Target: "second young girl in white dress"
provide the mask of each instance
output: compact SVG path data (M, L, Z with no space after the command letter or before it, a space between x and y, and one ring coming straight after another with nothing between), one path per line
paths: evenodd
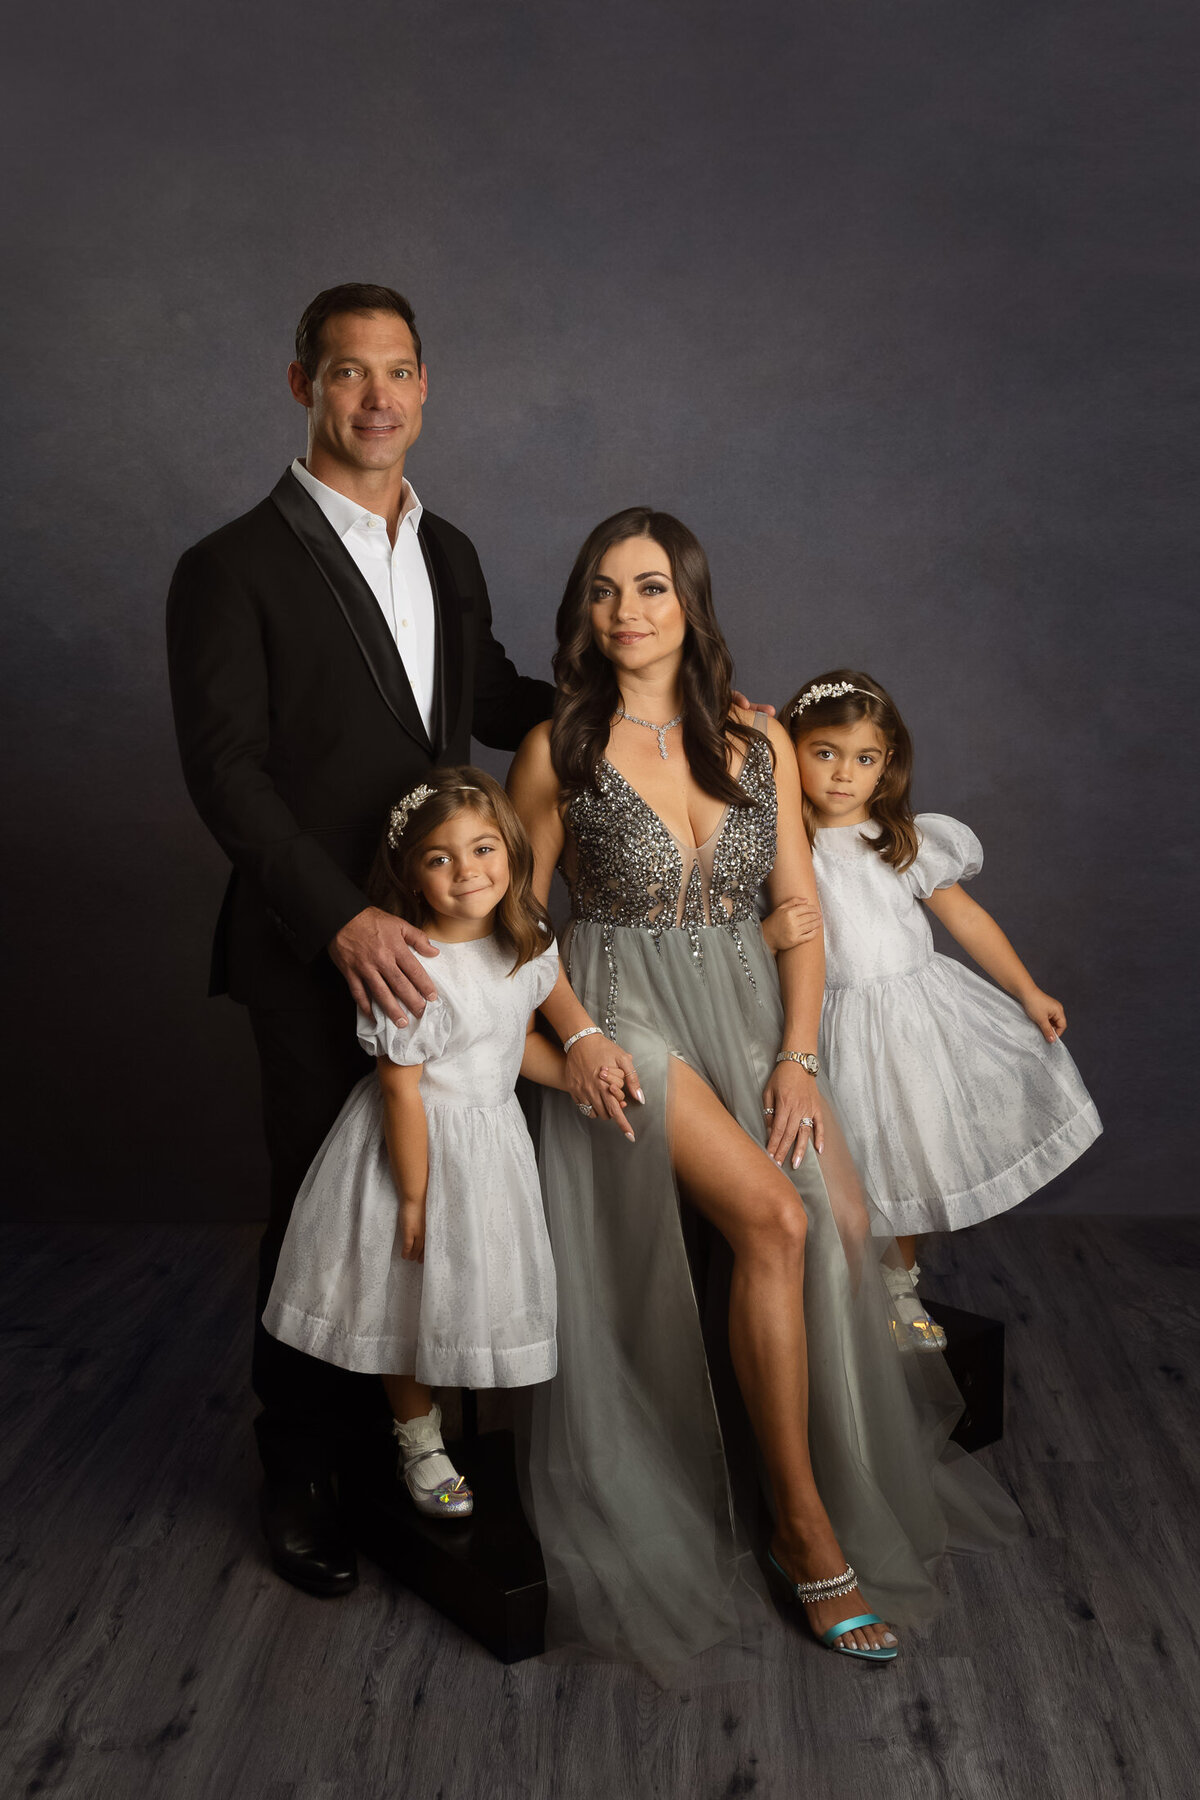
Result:
M1061 1039L1067 1023L1061 1004L1038 987L995 921L958 884L978 874L983 858L979 841L966 825L938 813L913 816L909 799L912 759L910 737L889 694L866 673L840 668L804 685L783 711L795 747L826 939L826 992L821 1021L821 1052L842 1119L874 1197L896 1235L909 1272L889 1276L898 1313L919 1347L942 1348L945 1338L915 1298L917 1235L969 1226L1019 1204L1076 1160L1101 1132L1099 1116ZM926 905L979 965L1007 994L934 949ZM794 942L789 910L783 907L763 927L772 948Z
M397 1026L376 1003L371 1021L359 1018L359 1042L378 1057L377 1071L356 1085L316 1157L298 1195L263 1318L268 1331L288 1344L340 1367L381 1374L393 1409L403 1478L418 1509L435 1517L461 1517L473 1510L472 1494L445 1453L432 1386L517 1387L548 1381L556 1370L556 1288L533 1151L514 1087L518 1072L551 1087L566 1087L563 1053L533 1030L534 1010L544 1006L566 1039L588 1021L563 980L549 924L531 892L532 856L523 829L502 789L484 773L465 768L438 770L394 808L371 883L374 903L425 926L439 953L428 965L438 991L421 1016ZM604 1083L615 1097L623 1085L616 1071Z

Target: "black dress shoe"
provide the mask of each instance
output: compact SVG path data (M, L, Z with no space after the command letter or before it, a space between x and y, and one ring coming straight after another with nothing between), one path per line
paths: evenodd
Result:
M268 1475L264 1484L259 1508L275 1572L296 1586L319 1597L343 1595L356 1586L358 1575L354 1546L338 1520L332 1486L328 1476Z

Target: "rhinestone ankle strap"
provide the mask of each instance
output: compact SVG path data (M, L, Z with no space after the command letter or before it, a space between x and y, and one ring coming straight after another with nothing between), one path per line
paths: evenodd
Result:
M803 1603L815 1603L825 1600L842 1598L857 1586L857 1575L848 1563L843 1573L838 1576L810 1582L794 1583L794 1589L797 1599Z

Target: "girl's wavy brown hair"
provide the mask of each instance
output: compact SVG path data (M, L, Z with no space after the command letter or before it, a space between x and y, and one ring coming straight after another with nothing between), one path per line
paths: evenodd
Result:
M614 544L635 537L649 537L665 551L686 621L681 672L683 746L693 777L706 793L737 807L755 803L728 771L729 739L748 744L758 734L731 716L733 663L713 610L710 572L705 553L692 532L672 515L637 506L621 511L597 525L583 544L568 580L556 619L558 646L553 665L558 690L551 729L551 755L556 775L567 794L596 785L613 718L622 705L615 669L595 643L591 612L593 587L603 558Z
M795 745L820 730L848 726L868 721L878 729L888 752L883 774L868 804L870 818L880 826L879 836L865 840L899 874L910 866L918 854L919 840L910 800L913 759L911 738L893 701L885 689L865 672L843 668L824 673L803 684L783 709L782 720ZM797 715L794 707L812 687L850 683L856 691L812 701ZM803 815L810 846L818 830L815 810L806 794L803 798Z
M423 847L433 833L461 811L470 809L495 827L506 848L510 877L509 886L495 913L494 935L515 954L510 975L547 948L553 936L549 917L532 892L533 854L527 835L506 793L492 777L472 766L433 769L423 780L434 792L411 811L397 845L390 842L390 819L379 845L368 884L368 898L374 906L423 926L431 915L419 882L419 861Z

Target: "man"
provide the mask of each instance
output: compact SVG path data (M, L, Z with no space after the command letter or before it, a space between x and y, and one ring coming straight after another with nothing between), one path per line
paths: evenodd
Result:
M553 688L518 674L494 636L486 587L473 544L448 522L425 511L405 476L405 460L421 429L428 382L413 311L402 295L386 287L347 283L319 294L300 319L288 385L308 415L307 450L257 507L185 552L168 599L168 653L177 733L189 794L234 867L217 925L210 989L247 1005L261 1065L264 1123L271 1168L270 1214L261 1249L252 1381L263 1410L255 1425L265 1473L262 1514L274 1565L281 1575L313 1593L344 1594L357 1580L353 1547L337 1520L332 1481L340 1451L354 1434L390 1423L381 1383L307 1357L265 1334L260 1319L295 1194L350 1088L371 1066L356 1045L353 1002L367 1013L377 1000L398 1024L436 992L413 950L434 951L421 931L369 905L363 888L389 806L436 765L467 762L471 737L510 750L552 710Z

